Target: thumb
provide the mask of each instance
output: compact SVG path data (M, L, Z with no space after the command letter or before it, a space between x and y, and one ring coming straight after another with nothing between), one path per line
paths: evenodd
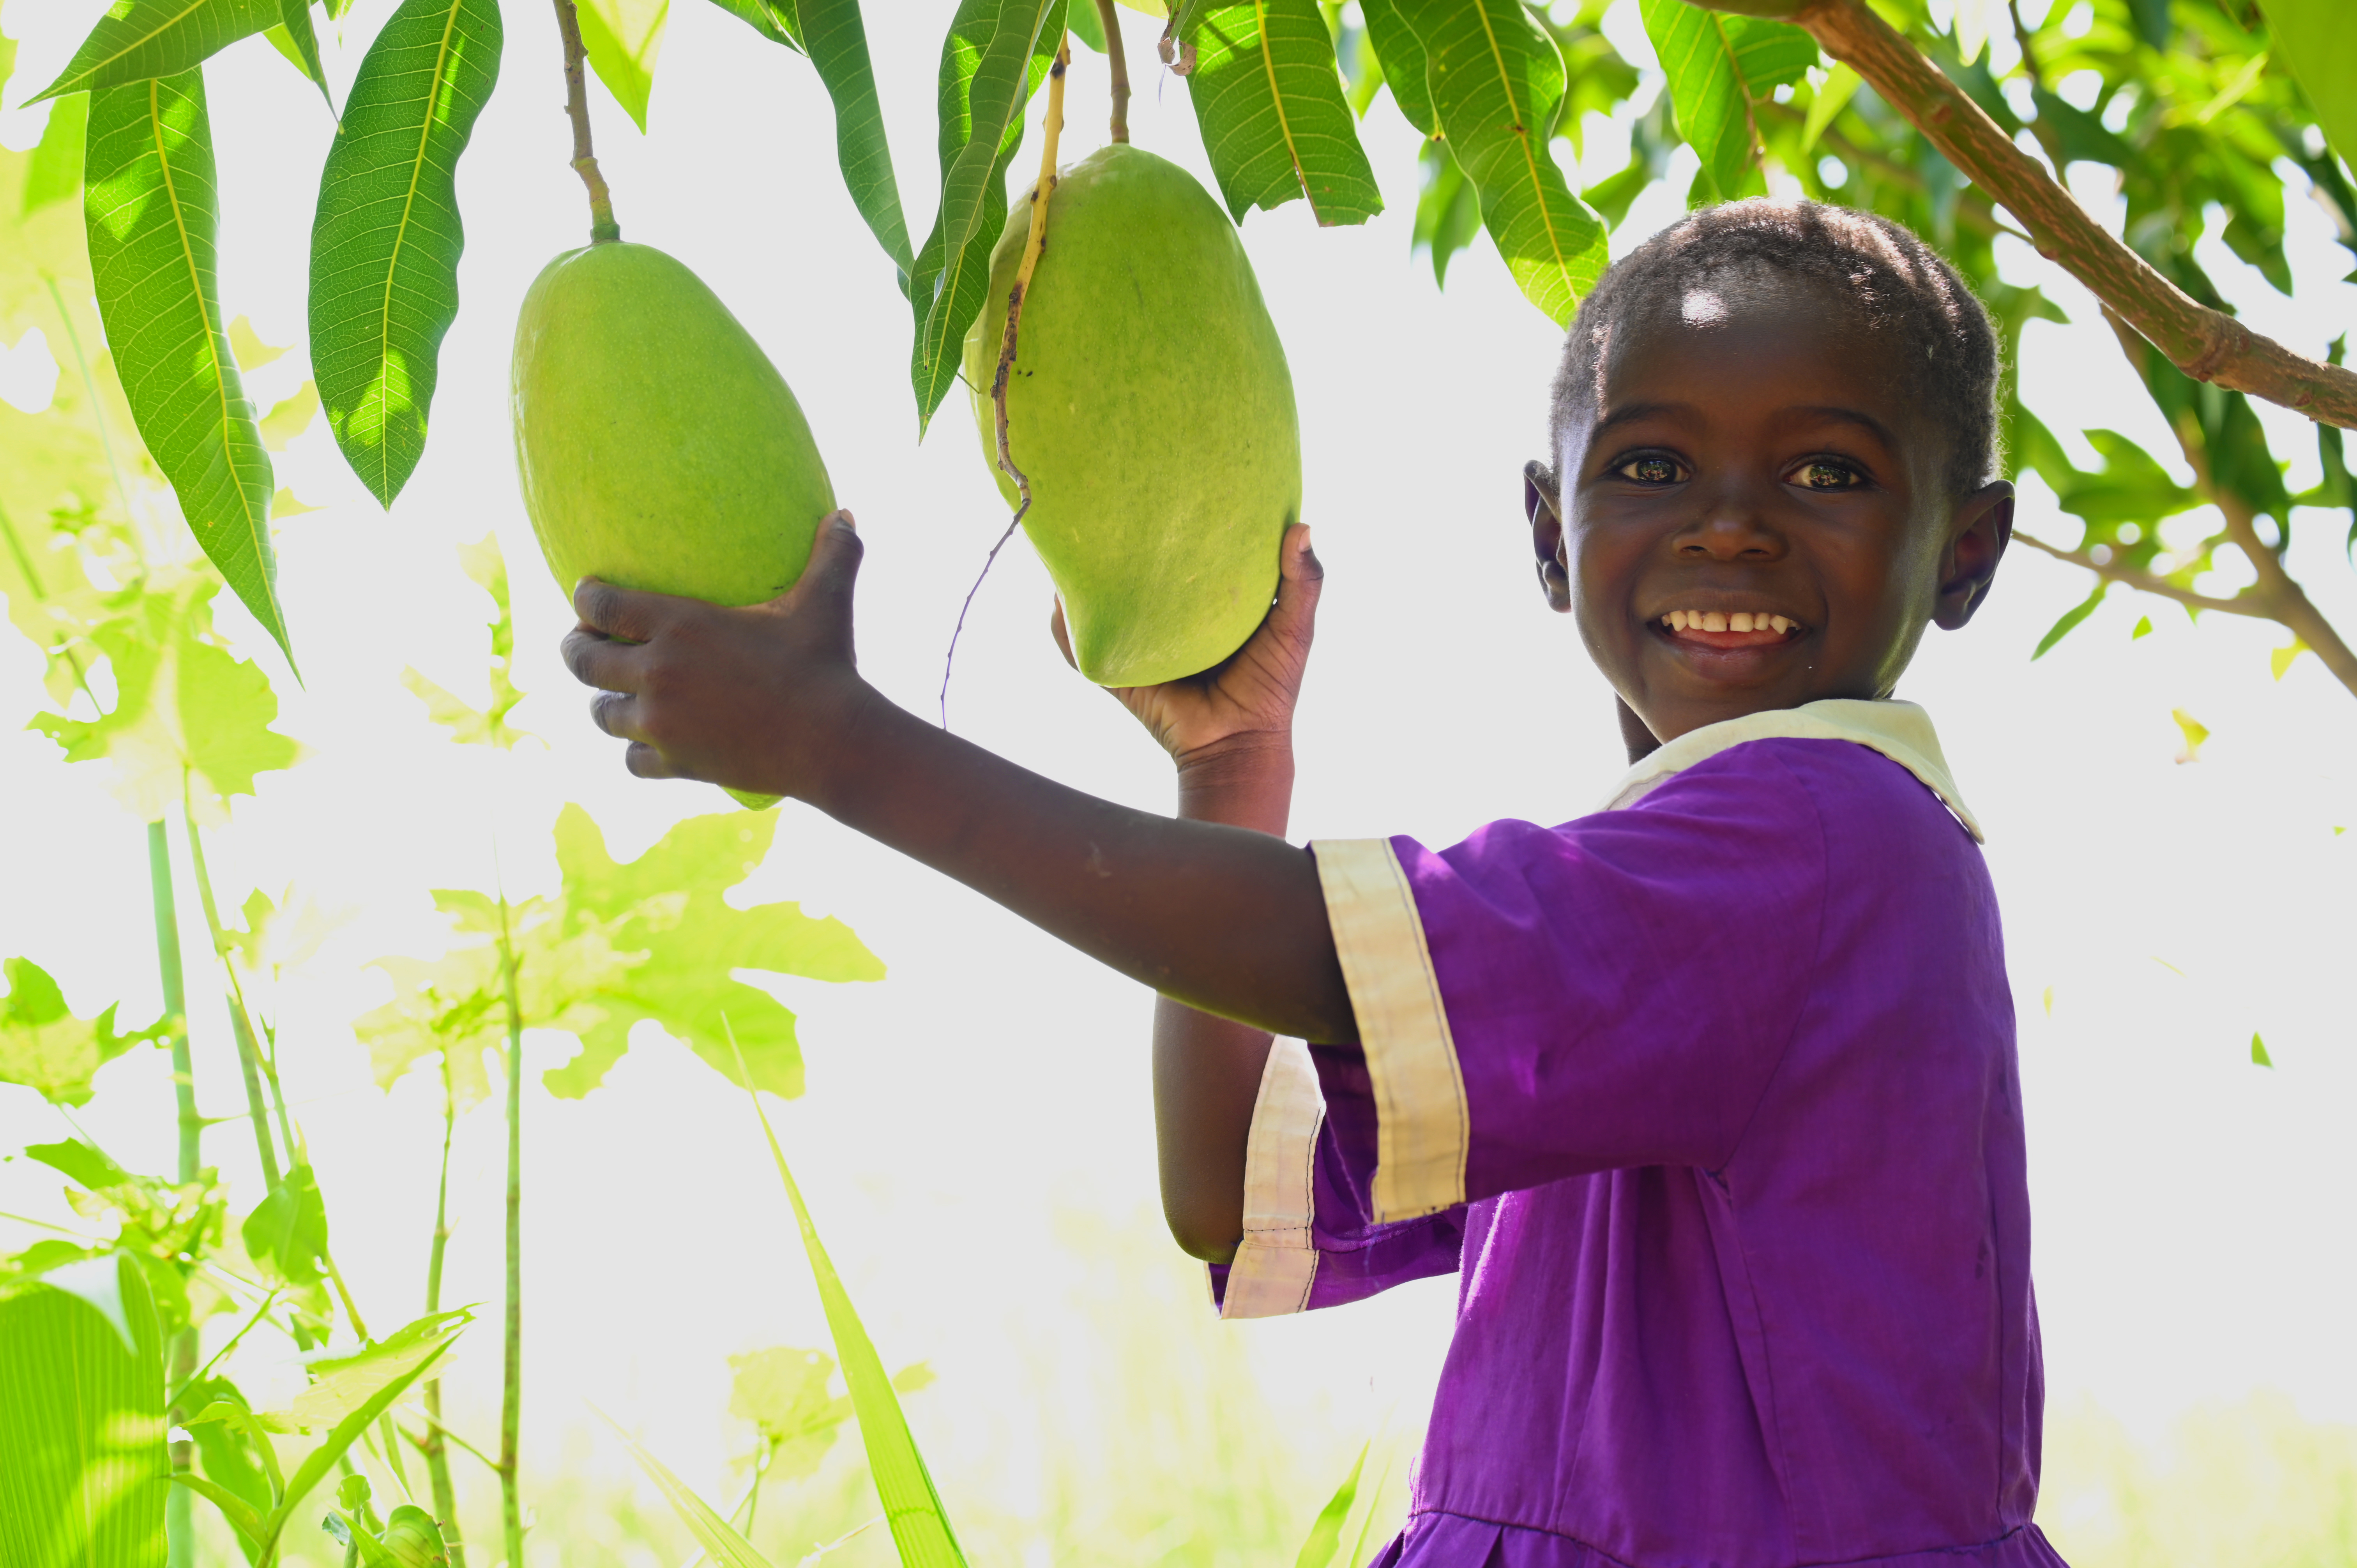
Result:
M1275 602L1268 618L1271 628L1289 641L1306 644L1312 635L1317 607L1322 591L1324 570L1311 546L1311 532L1308 524L1291 524L1280 546L1280 577Z
M847 609L865 550L850 511L838 509L821 521L807 565L799 580L779 600L782 603L798 603L813 599L835 601Z

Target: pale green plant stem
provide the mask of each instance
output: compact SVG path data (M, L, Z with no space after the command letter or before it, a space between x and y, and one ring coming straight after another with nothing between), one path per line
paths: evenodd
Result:
M448 1176L457 1115L450 1058L453 1043L446 1040L441 1056L441 1075L444 1106L444 1133L441 1148L436 1219L429 1251L424 1310L429 1317L440 1310L441 1286L449 1231L447 1214ZM440 1379L436 1377L424 1383L423 1402L428 1424L425 1435L417 1444L427 1470L436 1520L449 1535L459 1535L454 1487L447 1452L447 1433L443 1422ZM463 1543L451 1539L447 1545L448 1568L465 1568Z
M260 1073L260 1057L242 986L220 916L202 846L201 833L195 820L188 779L184 771L183 813L193 870L210 939L227 986L229 1008L249 1111L266 1188L275 1192L284 1179L271 1129Z
M503 879L499 886L500 956L507 1026L507 1177L505 1219L505 1258L506 1289L503 1343L503 1390L499 1472L501 1483L503 1535L508 1568L523 1568L522 1547L523 1530L519 1488L522 1334L521 1273L521 1122L522 1072L521 1044L522 1023L516 961Z
M161 817L146 824L152 904L164 1010L175 1021L169 1041L177 1111L178 1141L176 1181L183 1185L195 1181L200 1166L200 1141L203 1125L194 1096L192 1058L186 1019L185 983L166 822ZM166 1523L168 1568L195 1568L194 1492L177 1485L167 1495ZM175 1333L168 1369L174 1386L183 1394L194 1380L199 1335L192 1324ZM193 1441L171 1443L168 1455L174 1473L186 1473L194 1467ZM177 1393L167 1418L176 1426L190 1412L178 1410Z
M54 277L44 272L42 278L61 322L75 359L78 372L90 403L91 414L135 550L139 548L139 520L133 508L127 486L109 433L103 407L79 335L67 310ZM143 571L145 564L142 551Z

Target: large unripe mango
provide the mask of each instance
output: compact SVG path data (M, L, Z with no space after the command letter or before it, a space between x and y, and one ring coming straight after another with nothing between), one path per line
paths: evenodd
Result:
M793 584L806 565L819 523L835 506L830 481L802 412L780 373L720 300L685 265L652 246L615 241L565 252L550 262L527 291L517 326L511 370L512 411L522 498L550 568L567 595L587 575L624 586L739 605L766 601Z
M1033 494L1023 525L1060 594L1077 663L1089 679L1109 686L1153 684L1203 671L1241 647L1265 617L1277 583L1280 540L1301 509L1299 427L1282 347L1232 223L1191 175L1150 153L1113 144L1064 171L1050 198L1046 244L1026 294L1006 396L1010 454ZM987 460L996 473L997 446L991 390L1029 220L1029 201L1017 201L993 255L989 303L966 340L963 364ZM997 481L1011 505L1018 492L1003 472Z

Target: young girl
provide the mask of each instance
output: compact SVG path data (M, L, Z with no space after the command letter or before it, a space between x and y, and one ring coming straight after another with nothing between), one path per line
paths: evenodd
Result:
M1889 699L1927 624L1962 628L1986 593L2011 530L2012 490L1995 475L1996 342L1983 310L1947 265L1895 224L1810 203L1754 200L1695 212L1616 265L1578 311L1552 399L1553 462L1524 470L1540 585L1619 693L1634 768L1601 810L1553 829L1502 821L1441 852L1404 838L1286 845L1291 715L1319 585L1305 528L1286 536L1278 600L1256 639L1216 671L1121 696L1178 763L1180 816L1162 819L1070 791L896 709L856 673L851 599L860 548L847 515L828 523L801 583L774 603L737 610L583 583L565 653L633 771L795 796L962 881L1158 992L1155 1082L1166 1207L1180 1243L1208 1261L1228 1316L1329 1306L1414 1277L1459 1271L1461 1305L1404 1531L1378 1561L1388 1568L1959 1568L2060 1564L2034 1524L2042 1393L2010 994L1979 835L1921 709Z

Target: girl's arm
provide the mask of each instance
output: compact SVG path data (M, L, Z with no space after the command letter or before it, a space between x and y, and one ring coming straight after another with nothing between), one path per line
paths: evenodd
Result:
M1325 1042L1351 1037L1354 1025L1313 863L1280 839L1243 828L1154 816L1090 797L1021 768L898 709L856 674L851 607L861 548L847 513L823 524L809 566L792 590L764 605L733 608L584 581L574 596L582 624L565 639L565 659L578 678L602 690L591 707L600 727L630 742L625 764L641 777L690 777L805 800L841 822L962 881L1075 947L1168 996L1261 1028ZM1308 551L1289 537L1285 586L1298 598Z

